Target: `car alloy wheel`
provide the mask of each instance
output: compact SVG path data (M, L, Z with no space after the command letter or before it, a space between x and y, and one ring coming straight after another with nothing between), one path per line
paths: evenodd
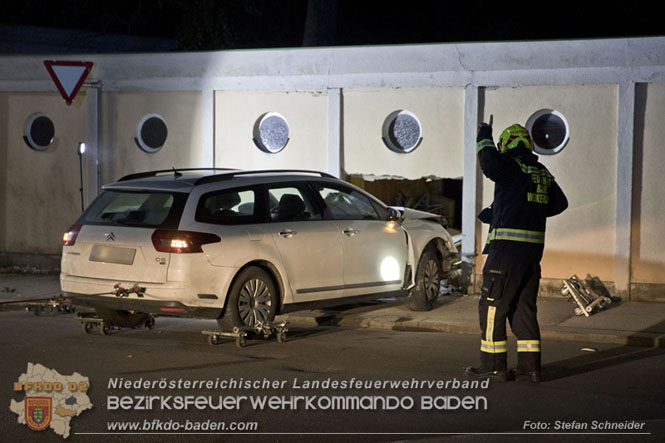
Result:
M273 320L277 310L278 302L278 293L273 278L264 270L258 267L250 266L241 271L230 288L224 314L217 321L222 330L231 331L235 328L254 327L258 322L265 323Z
M261 279L255 278L245 282L240 291L238 299L238 313L243 323L249 326L254 326L258 323L264 323L270 319L270 315L272 311L272 296L270 290L265 282Z
M435 257L430 257L426 264L424 271L423 284L426 296L429 301L434 301L438 297L440 290L440 279L439 264Z
M427 311L432 309L433 305L439 294L439 287L441 279L442 269L441 262L434 246L430 245L422 253L417 266L415 278L416 284L410 291L408 296L405 299L405 303L410 310L417 311Z

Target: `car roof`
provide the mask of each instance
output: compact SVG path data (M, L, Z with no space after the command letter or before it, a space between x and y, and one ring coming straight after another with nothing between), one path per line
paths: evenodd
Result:
M325 172L305 170L240 170L209 168L197 168L175 169L168 170L160 170L137 173L124 176L115 183L104 185L102 189L115 190L150 190L182 192L191 192L196 186L211 183L219 183L220 188L232 187L278 181L294 181L309 180L313 176L323 178L338 180L337 178Z

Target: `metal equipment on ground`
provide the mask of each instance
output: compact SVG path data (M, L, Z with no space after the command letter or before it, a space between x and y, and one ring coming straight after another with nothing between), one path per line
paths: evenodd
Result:
M58 296L45 300L41 300L27 301L26 311L33 312L37 317L43 313L55 313L59 312L64 313L72 313L76 310L70 299L65 298L62 296Z
M82 328L85 333L90 334L95 327L100 330L102 334L109 335L114 330L119 330L123 328L109 320L106 320L100 316L95 312L76 312L75 319L81 322ZM151 329L155 326L155 320L153 316L149 315L145 321L132 329L144 327Z
M561 292L563 296L570 296L571 298L577 305L574 311L575 315L588 317L595 312L603 309L612 302L612 298L603 295L595 296L575 274L568 279L563 280L563 285Z
M208 343L211 345L217 345L222 337L235 339L237 347L242 347L246 346L247 339L250 334L267 340L270 336L275 335L279 343L284 343L286 339L287 326L288 322L284 321L280 322L259 322L253 326L234 327L232 331L228 332L217 330L203 330L201 334L208 335Z

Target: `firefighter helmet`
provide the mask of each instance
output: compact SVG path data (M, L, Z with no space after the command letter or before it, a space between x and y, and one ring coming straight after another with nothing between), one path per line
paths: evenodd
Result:
M526 128L518 124L513 124L504 130L499 137L499 148L500 152L506 152L511 149L515 148L522 142L525 148L533 151L533 148L530 135Z

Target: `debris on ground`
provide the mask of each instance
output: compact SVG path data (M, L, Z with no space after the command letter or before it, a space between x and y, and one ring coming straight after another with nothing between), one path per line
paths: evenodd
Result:
M60 270L54 267L40 267L32 266L15 265L11 266L0 266L0 274L33 275L52 275L59 274Z

